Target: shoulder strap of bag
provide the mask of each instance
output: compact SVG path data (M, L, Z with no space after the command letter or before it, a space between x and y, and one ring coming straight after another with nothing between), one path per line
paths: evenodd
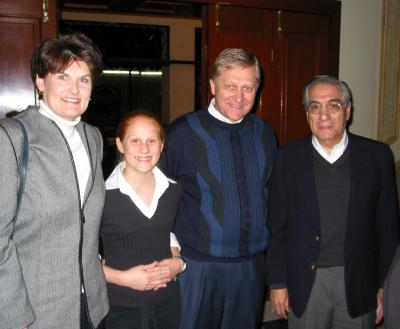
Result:
M23 136L22 155L20 163L18 167L20 182L18 189L17 196L17 206L15 218L17 217L19 210L20 202L24 188L26 177L27 166L28 160L29 150L29 146L27 133L25 127L22 122L18 119L14 119L19 125L21 129Z
M17 206L15 215L13 220L16 220L19 211L20 203L24 189L26 175L28 159L29 151L29 146L27 133L25 128L23 124L19 119L13 118L12 120L19 125L22 132L23 139L22 140L21 154L22 155L18 156L15 145L14 146L13 140L10 134L4 125L0 123L0 125L4 130L10 140L14 153L18 167L19 179L19 184L17 194Z

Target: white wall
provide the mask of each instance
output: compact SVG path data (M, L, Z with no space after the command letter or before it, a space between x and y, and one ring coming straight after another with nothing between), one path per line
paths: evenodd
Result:
M381 51L382 24L383 0L342 0L341 25L339 75L340 79L346 81L352 89L355 106L352 125L350 127L350 131L370 138L377 139L378 127L379 91ZM398 140L390 145L400 169L400 140Z
M380 42L381 36L381 14L382 0L342 0L340 48L339 73L339 78L347 82L352 90L353 94L354 104L353 121L349 131L371 138L376 139L377 135L377 125L379 93Z

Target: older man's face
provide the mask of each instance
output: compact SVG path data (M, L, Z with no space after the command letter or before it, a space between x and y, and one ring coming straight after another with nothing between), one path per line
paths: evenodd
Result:
M222 74L215 79L210 80L211 93L215 96L215 107L223 116L233 122L242 119L245 115L249 113L253 106L255 101L258 85L256 77L256 69L253 65L249 67L234 67L223 71Z
M332 84L320 83L311 88L309 95L309 103L319 104L323 106L321 113L312 113L311 111L307 111L307 117L308 123L312 132L322 146L330 152L336 144L340 142L343 136L346 126L347 121L350 117L351 111L351 105L344 105L343 99L340 87ZM341 102L344 107L337 112L330 114L326 111L325 105L332 102Z

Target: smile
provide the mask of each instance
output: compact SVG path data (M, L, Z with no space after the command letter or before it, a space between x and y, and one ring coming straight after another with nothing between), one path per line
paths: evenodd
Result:
M76 104L80 102L80 100L75 98L64 98L62 99L66 102L72 103L76 103Z
M150 156L135 156L135 159L139 161L147 161L151 160L152 157Z

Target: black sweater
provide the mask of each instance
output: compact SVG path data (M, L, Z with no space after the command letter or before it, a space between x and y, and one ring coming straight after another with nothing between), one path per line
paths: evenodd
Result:
M350 146L347 146L346 150L340 158L332 164L328 162L315 150L313 150L315 182L319 206L321 233L320 249L318 261L319 267L344 266L344 245L346 233L347 217L347 212L350 200L351 178Z
M107 190L104 210L100 232L103 246L104 257L108 266L120 270L125 270L140 264L149 264L155 260L159 261L165 258L171 257L170 240L170 233L173 229L176 213L182 190L181 184L170 184L159 200L157 209L152 218L145 217L127 195L121 193L119 189ZM108 295L111 306L134 307L153 305L167 298L177 292L178 287L175 281L171 281L167 287L154 291L140 291L108 283Z

